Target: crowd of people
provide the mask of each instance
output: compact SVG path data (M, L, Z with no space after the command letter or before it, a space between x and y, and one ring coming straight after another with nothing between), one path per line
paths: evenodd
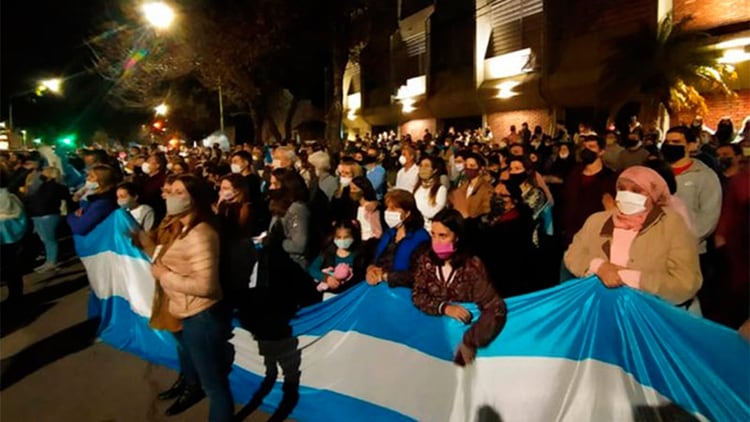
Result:
M611 128L601 135L583 123L572 137L561 123L553 134L544 134L542 128L512 127L507 137L494 135L488 130L425 132L422 139L386 134L357 138L335 153L319 142L289 143L267 146L244 144L225 151L218 147L168 150L160 145L132 146L126 152L87 148L64 160L85 174L85 184L66 185L66 167L35 152L0 154L0 209L3 280L8 282L11 302L22 298L23 265L6 265L13 256L23 263L34 260L28 239L35 232L44 247L44 262L33 270L42 273L58 270L58 240L63 220L72 234L86 235L118 208L127 210L141 229L130 234L134 243L150 257L158 291L151 320L152 327L174 332L182 369L178 381L159 398L176 399L166 414L176 415L208 395L211 420L230 420L234 409L228 380L230 320L233 316L267 346L291 337L288 322L299 309L342 293L359 282L411 288L414 306L429 315L445 315L470 325L454 356L457 365L471 364L477 349L490 343L501 331L507 318L504 299L546 288L572 278L596 275L606 287L630 286L736 329L748 319L748 258L750 251L750 121L736 132L731 121L722 120L714 133L697 120L690 125L672 127L664 134L644 130L635 118L623 134ZM281 362L286 386L299 387L299 365ZM476 319L461 303L476 302L481 313Z

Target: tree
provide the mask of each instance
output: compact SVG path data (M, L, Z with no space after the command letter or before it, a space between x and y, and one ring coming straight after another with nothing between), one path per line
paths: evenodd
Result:
M367 44L376 31L388 31L392 29L388 24L383 26L376 24L383 21L382 16L391 15L395 24L396 3L391 0L332 0L324 2L309 0L303 4L309 10L301 15L309 20L300 28L316 28L313 38L303 32L302 36L322 47L325 60L325 86L327 105L325 112L326 126L326 139L330 148L336 152L341 146L341 132L343 112L343 78L347 63L351 60L358 63L358 54Z
M264 122L267 98L280 88L272 69L286 48L285 34L293 15L287 13L282 1L272 0L239 1L227 0L210 2L205 0L184 5L180 11L180 24L165 33L157 34L149 29L115 22L105 22L103 32L87 42L93 56L93 69L112 84L107 98L113 105L123 108L146 110L170 97L175 113L181 103L184 111L189 104L200 106L193 95L186 103L174 97L181 84L191 85L190 80L198 81L206 90L217 93L220 89L226 106L244 111L250 110L258 134ZM132 8L122 11L128 21L138 20L137 11Z
M726 82L735 76L730 66L719 63L721 52L712 46L714 42L708 34L685 29L690 17L675 23L669 14L657 27L644 25L637 32L618 38L612 43L610 56L605 60L599 83L599 97L601 102L611 106L612 116L627 102L635 100L641 103L640 119L645 123L657 122L665 110L669 113L689 109L706 110L706 104L701 92L720 91L727 95L734 95Z

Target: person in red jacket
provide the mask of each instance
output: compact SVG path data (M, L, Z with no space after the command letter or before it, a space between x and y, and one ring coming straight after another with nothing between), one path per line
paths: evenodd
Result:
M719 277L720 283L718 287L720 298L722 304L718 321L734 328L738 327L749 318L750 272L748 261L750 254L750 169L744 169L731 178L728 183L720 217L714 238L717 251L723 262L724 277Z
M478 257L469 255L465 247L464 219L457 210L447 209L440 212L433 218L431 228L432 248L420 253L416 260L414 275L414 286L412 292L412 299L415 306L429 315L446 315L467 324L473 319L471 313L457 302L476 302L481 312L477 321L466 331L455 355L454 362L461 366L469 364L474 360L477 348L486 346L499 335L505 324L507 311L505 303L492 286L482 261Z

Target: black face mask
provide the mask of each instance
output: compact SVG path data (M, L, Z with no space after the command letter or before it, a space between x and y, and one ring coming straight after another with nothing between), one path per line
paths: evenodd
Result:
M489 171L489 174L491 178L495 181L499 180L500 171Z
M39 178L40 181L45 182L49 179L44 175L40 175Z
M661 150L662 155L665 161L669 163L674 163L685 157L685 145L680 145L668 144L666 143L662 145Z
M526 173L521 173L517 174L510 174L509 176L508 183L512 185L517 187L524 183L527 180L528 176Z
M636 146L637 146L639 141L634 139L626 139L623 144L627 148L632 148Z
M587 148L584 148L581 152L580 154L582 162L586 165L592 164L598 158L598 154L591 150Z
M500 195L494 194L491 198L490 204L491 208L490 215L496 216L501 215L505 213L506 198Z
M732 167L732 166L734 162L734 158L732 157L721 157L719 160L719 165L722 171L725 171Z

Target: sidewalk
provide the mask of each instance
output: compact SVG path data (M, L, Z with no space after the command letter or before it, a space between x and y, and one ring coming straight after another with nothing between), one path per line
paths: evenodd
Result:
M3 422L88 421L206 421L208 412L208 401L204 400L181 415L167 419L163 414L170 402L155 402L156 393L169 387L176 377L176 373L170 369L150 364L140 358L94 341L96 326L86 322L87 303L89 290L82 264L74 258L57 274L30 274L25 279L26 302L21 308L12 310L0 305L0 418ZM256 411L247 421L263 421L269 416ZM3 286L2 299L8 294Z

